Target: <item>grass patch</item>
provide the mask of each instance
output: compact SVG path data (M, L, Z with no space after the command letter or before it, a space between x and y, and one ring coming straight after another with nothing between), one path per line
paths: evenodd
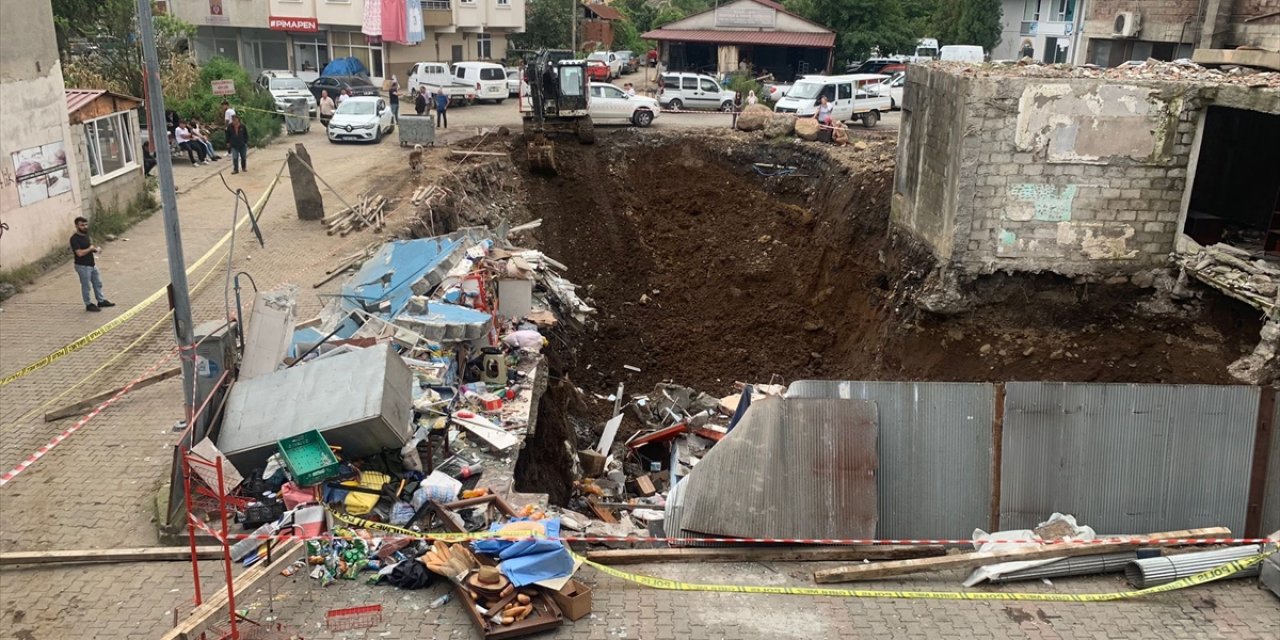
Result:
M146 188L136 198L123 208L108 208L98 207L98 212L90 216L91 236L98 242L104 241L108 235L118 236L139 222L151 216L159 207L155 194L155 178L148 178ZM69 249L65 246L56 248L34 262L12 269L0 270L0 285L10 285L0 287L0 301L21 290L23 286L33 283L35 279L70 260L72 256Z

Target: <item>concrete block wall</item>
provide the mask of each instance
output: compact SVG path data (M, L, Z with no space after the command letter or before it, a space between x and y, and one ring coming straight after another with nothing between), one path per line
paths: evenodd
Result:
M940 179L923 171L913 199L900 180L895 186L894 221L912 231L954 268L969 274L1022 271L1107 275L1137 272L1166 262L1177 234L1196 129L1208 101L1202 89L1188 84L1122 83L1085 79L956 76L925 67L912 67L908 89L917 85L916 99L904 98L905 106L930 104L935 116L927 122L934 126L952 126L961 138L959 148L938 145L936 131L920 135L915 121L899 135L899 172L917 155L934 155L933 163L942 167L958 159L957 171ZM960 91L930 93L927 88L953 86L935 76L956 77ZM938 233L939 222L952 224L952 234ZM947 120L935 114L951 113Z
M962 107L968 90L965 78L939 73L926 73L923 67L914 66L905 87L891 218L893 222L910 229L924 240L943 259L950 257L963 223L956 220L956 204L966 186L960 180L964 160L962 149L965 127L965 112Z

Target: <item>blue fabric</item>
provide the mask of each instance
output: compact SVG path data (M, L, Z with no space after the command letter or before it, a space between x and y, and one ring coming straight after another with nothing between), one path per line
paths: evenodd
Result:
M413 45L422 42L425 38L425 34L424 21L422 11L422 4L420 0L406 0L407 34L407 44Z
M437 111L442 111L447 110L449 98L443 91L435 94L435 100Z
M472 543L472 547L475 552L497 557L500 561L499 569L518 587L545 580L568 576L573 573L574 563L568 551L560 541L554 539L542 539L528 538L520 540L483 539ZM559 518L552 518L541 521L549 538L559 537L561 528ZM509 523L491 525L490 530L497 532Z
M357 57L346 57L333 60L325 66L321 75L324 76L367 76L369 75L367 70Z

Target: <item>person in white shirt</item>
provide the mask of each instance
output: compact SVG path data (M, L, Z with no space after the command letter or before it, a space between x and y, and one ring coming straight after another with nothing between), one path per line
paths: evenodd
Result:
M630 97L636 97L636 91L632 83L626 83L625 88L625 93Z
M337 99L337 105L341 106L346 99L350 97L350 93L349 90L344 88L341 92Z
M174 131L174 136L179 148L187 151L189 158L193 165L199 166L206 163L206 150L202 142L194 139L189 128L185 122L179 122Z
M224 111L224 124L231 124L232 118L236 115L236 111L229 104L228 100L223 100L221 104Z
M746 102L749 105L754 105L758 103L758 99L754 90L750 90Z

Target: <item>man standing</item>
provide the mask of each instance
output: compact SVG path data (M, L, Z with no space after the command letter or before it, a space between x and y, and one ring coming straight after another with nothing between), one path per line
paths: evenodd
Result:
M92 243L91 239L88 234L88 220L83 217L77 217L74 221L77 232L70 237L70 244L74 257L74 267L79 278L83 302L87 312L99 312L101 308L114 307L115 304L106 299L102 290L103 286L100 275L95 263L95 254L100 252L100 247ZM92 284L94 298L90 299L90 288ZM96 299L97 304L92 303L92 299Z
M229 101L224 99L221 103L221 106L223 110L224 120L224 124L230 124L233 117L236 116L236 111L230 106Z
M447 128L447 112L449 101L449 96L442 90L435 94L435 104L437 112L436 125L439 128Z
M399 102L399 87L398 83L393 81L390 87L388 95L388 100L392 114L394 123L398 124Z
M226 131L226 137L232 160L233 174L243 171L247 171L246 166L248 135L247 130L239 116L234 116Z
M319 113L319 118L322 125L326 127L331 119L336 108L334 101L329 95L327 90L322 90L318 105Z

